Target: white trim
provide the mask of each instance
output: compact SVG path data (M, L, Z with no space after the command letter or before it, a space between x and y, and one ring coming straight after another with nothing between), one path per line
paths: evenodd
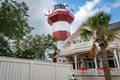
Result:
M113 52L116 60L116 62L119 69L120 67L117 55L116 49L115 48Z
M67 12L69 10L65 9L55 9L57 10L53 10L53 12L59 11L63 11Z

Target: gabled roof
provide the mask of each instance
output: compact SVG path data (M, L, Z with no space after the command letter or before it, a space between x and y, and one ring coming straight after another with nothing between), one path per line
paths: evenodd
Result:
M120 22L115 22L117 23L113 23L110 25L110 29L120 29Z
M81 29L83 29L81 28L87 25L84 23L82 23L74 33L63 42L63 48L67 46L67 43L68 45L70 41L74 39L73 38L75 37L75 35L79 34ZM110 29L120 29L120 22L118 22L110 24Z
M80 33L78 32L80 31L82 27L86 25L85 23L82 23L74 33L63 42L63 47L65 47L76 35Z

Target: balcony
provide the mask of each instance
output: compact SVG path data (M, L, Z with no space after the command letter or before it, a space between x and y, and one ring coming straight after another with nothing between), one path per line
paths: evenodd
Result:
M71 46L67 47L62 49L60 53L62 55L68 55L76 53L83 52L90 51L90 50L92 46L92 42L94 41L91 40L90 41L75 43L77 44L71 44ZM109 49L117 47L115 42L112 42L112 44L111 42L107 48L109 51ZM99 46L98 48L97 46L98 50L100 50Z
M82 42L73 44L72 43L70 47L66 47L66 48L71 49L78 48L82 48L90 46L91 41L90 43L90 41L85 41L87 42ZM65 50L64 48L63 50Z

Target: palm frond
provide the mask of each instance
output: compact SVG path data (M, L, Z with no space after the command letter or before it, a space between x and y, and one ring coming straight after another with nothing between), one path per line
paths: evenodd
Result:
M109 40L109 42L112 41L114 38L114 34L115 36L116 32L115 30L111 30L105 27L103 28L102 29L102 34L104 34L108 42Z
M98 24L96 16L91 16L93 17L89 17L87 21L87 24L93 32L95 30L98 28Z
M89 37L92 36L92 32L91 31L86 29L82 29L80 34L81 38L88 40Z
M89 26L92 31L94 31L98 29L98 28L105 27L109 27L109 22L111 18L111 15L107 13L103 12L105 11L101 11L97 13L91 17L89 17L87 21L87 25Z
M100 27L109 27L109 22L111 18L111 15L110 14L103 11L100 11L100 12L96 14L97 18L97 21L100 23L98 23Z

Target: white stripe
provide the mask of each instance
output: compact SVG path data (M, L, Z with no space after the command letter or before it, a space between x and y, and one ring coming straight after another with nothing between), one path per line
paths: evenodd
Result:
M62 21L58 21L54 23L53 24L53 32L60 31L60 30L65 31L71 32L70 31L70 24L68 22Z
M57 47L58 49L62 49L63 43L63 41L57 41Z

